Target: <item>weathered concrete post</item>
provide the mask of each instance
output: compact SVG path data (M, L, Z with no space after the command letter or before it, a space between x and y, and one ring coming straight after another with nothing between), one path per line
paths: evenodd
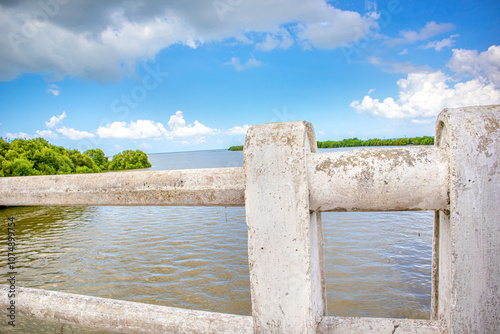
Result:
M305 122L289 122L268 124L251 127L247 133L244 152L246 183L246 216L248 228L250 277L252 297L252 313L255 333L316 333L318 324L325 313L326 307L321 220L320 212L310 212L308 178L306 161L308 153L316 151L316 141L312 125Z
M434 266L433 283L435 288L433 295L433 317L445 320L450 333L496 333L500 328L500 168L499 164L500 148L500 106L486 106L446 109L438 116L436 136L436 145L445 151L449 157L450 174L449 187L450 205L449 212L439 211L436 215L436 225L434 249Z

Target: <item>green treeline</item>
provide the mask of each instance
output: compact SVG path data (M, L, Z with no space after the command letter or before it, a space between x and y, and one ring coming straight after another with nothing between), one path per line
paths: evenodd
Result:
M105 155L103 151L99 149L91 149L82 153L76 149L70 150L63 147L57 146L51 144L43 138L29 139L16 139L9 142L0 137L0 177L15 176L42 175L68 174L83 173L98 173L108 171L143 168L151 167L146 154L139 150L133 151L127 150L114 156L111 161Z
M227 150L232 151L242 151L243 149L243 145L239 145L241 146L232 146Z
M406 138L392 139L385 139L383 140L375 138L376 139L369 139L365 141L357 138L345 139L341 141L331 141L317 142L318 148L330 148L351 147L374 146L395 146L418 145L434 145L434 138L425 136L423 137Z
M385 139L383 140L375 138L376 139L361 140L357 138L345 139L341 141L317 141L317 148L330 148L351 147L374 146L395 146L418 145L434 145L434 137L423 136L425 137L404 138L394 139ZM243 145L239 146L230 146L229 151L243 151Z

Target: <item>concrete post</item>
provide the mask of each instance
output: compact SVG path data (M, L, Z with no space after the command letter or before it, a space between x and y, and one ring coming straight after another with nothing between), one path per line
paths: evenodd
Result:
M434 318L445 320L450 333L496 333L500 328L500 169L499 163L500 147L500 106L485 106L450 109L446 109L438 116L436 136L436 145L448 154L450 170L449 176L450 206L449 211L438 211L436 217L435 236L438 240L434 245L433 295L432 312Z
M247 133L244 152L246 184L246 215L248 230L250 277L252 299L252 314L254 322L254 333L316 333L320 322L326 311L321 221L320 212L310 212L307 161L308 153L316 151L316 142L312 125L305 122L290 122L288 123L274 123L251 127Z

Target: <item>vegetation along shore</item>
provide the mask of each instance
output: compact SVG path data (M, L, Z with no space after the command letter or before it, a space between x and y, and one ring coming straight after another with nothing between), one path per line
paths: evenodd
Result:
M144 168L152 167L146 154L139 150L134 151L130 150L126 150L113 156L111 160L107 157L101 149L90 149L82 153L75 149L72 150L50 144L49 142L42 138L30 139L15 139L9 142L0 137L0 177L38 175L72 174L83 173L99 173L103 172Z
M361 140L357 138L345 139L341 141L317 141L317 148L331 148L352 147L375 146L396 146L419 145L434 145L434 137L423 136L425 137L402 138L394 139L376 139ZM243 145L238 146L232 146L227 150L232 151L243 151Z

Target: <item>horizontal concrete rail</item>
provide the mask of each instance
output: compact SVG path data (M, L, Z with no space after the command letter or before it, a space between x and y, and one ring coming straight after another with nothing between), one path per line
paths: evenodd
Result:
M437 321L406 319L382 318L365 318L343 317L324 317L319 325L318 332L323 333L356 334L362 333L366 334L441 334L448 333L446 326L443 322Z
M42 320L74 325L118 333L215 333L253 333L252 317L184 309L88 296L28 288L16 287L17 292L15 302L16 316L24 316ZM5 311L10 306L7 294L9 289L7 285L0 285L0 307Z
M253 333L253 317L192 310L147 304L88 296L30 288L16 287L16 315L28 317L46 321L55 322L120 333ZM397 328L397 333L441 334L445 332L444 324L437 321L402 319L378 318L364 318L324 317L318 328L318 333L363 333L392 334ZM5 310L10 306L8 296L9 286L0 284L0 307Z
M232 168L194 169L185 170L157 171L117 172L97 174L89 174L13 177L0 178L0 205L13 206L91 206L114 205L132 206L153 205L192 206L244 206L244 168Z
M310 210L315 211L392 211L415 210L441 210L449 208L448 189L448 161L441 149L426 147L410 147L406 148L362 149L344 152L316 153L310 154L307 158L310 195Z
M448 163L438 148L412 148L362 149L345 152L315 153L308 155L308 174L310 194L310 207L312 211L393 211L416 210L440 210L448 208ZM243 167L229 168L199 169L163 171L121 172L112 173L20 177L0 178L0 205L21 206L69 206L73 205L86 206L119 205L131 206L150 205L193 206L245 206L245 179Z

